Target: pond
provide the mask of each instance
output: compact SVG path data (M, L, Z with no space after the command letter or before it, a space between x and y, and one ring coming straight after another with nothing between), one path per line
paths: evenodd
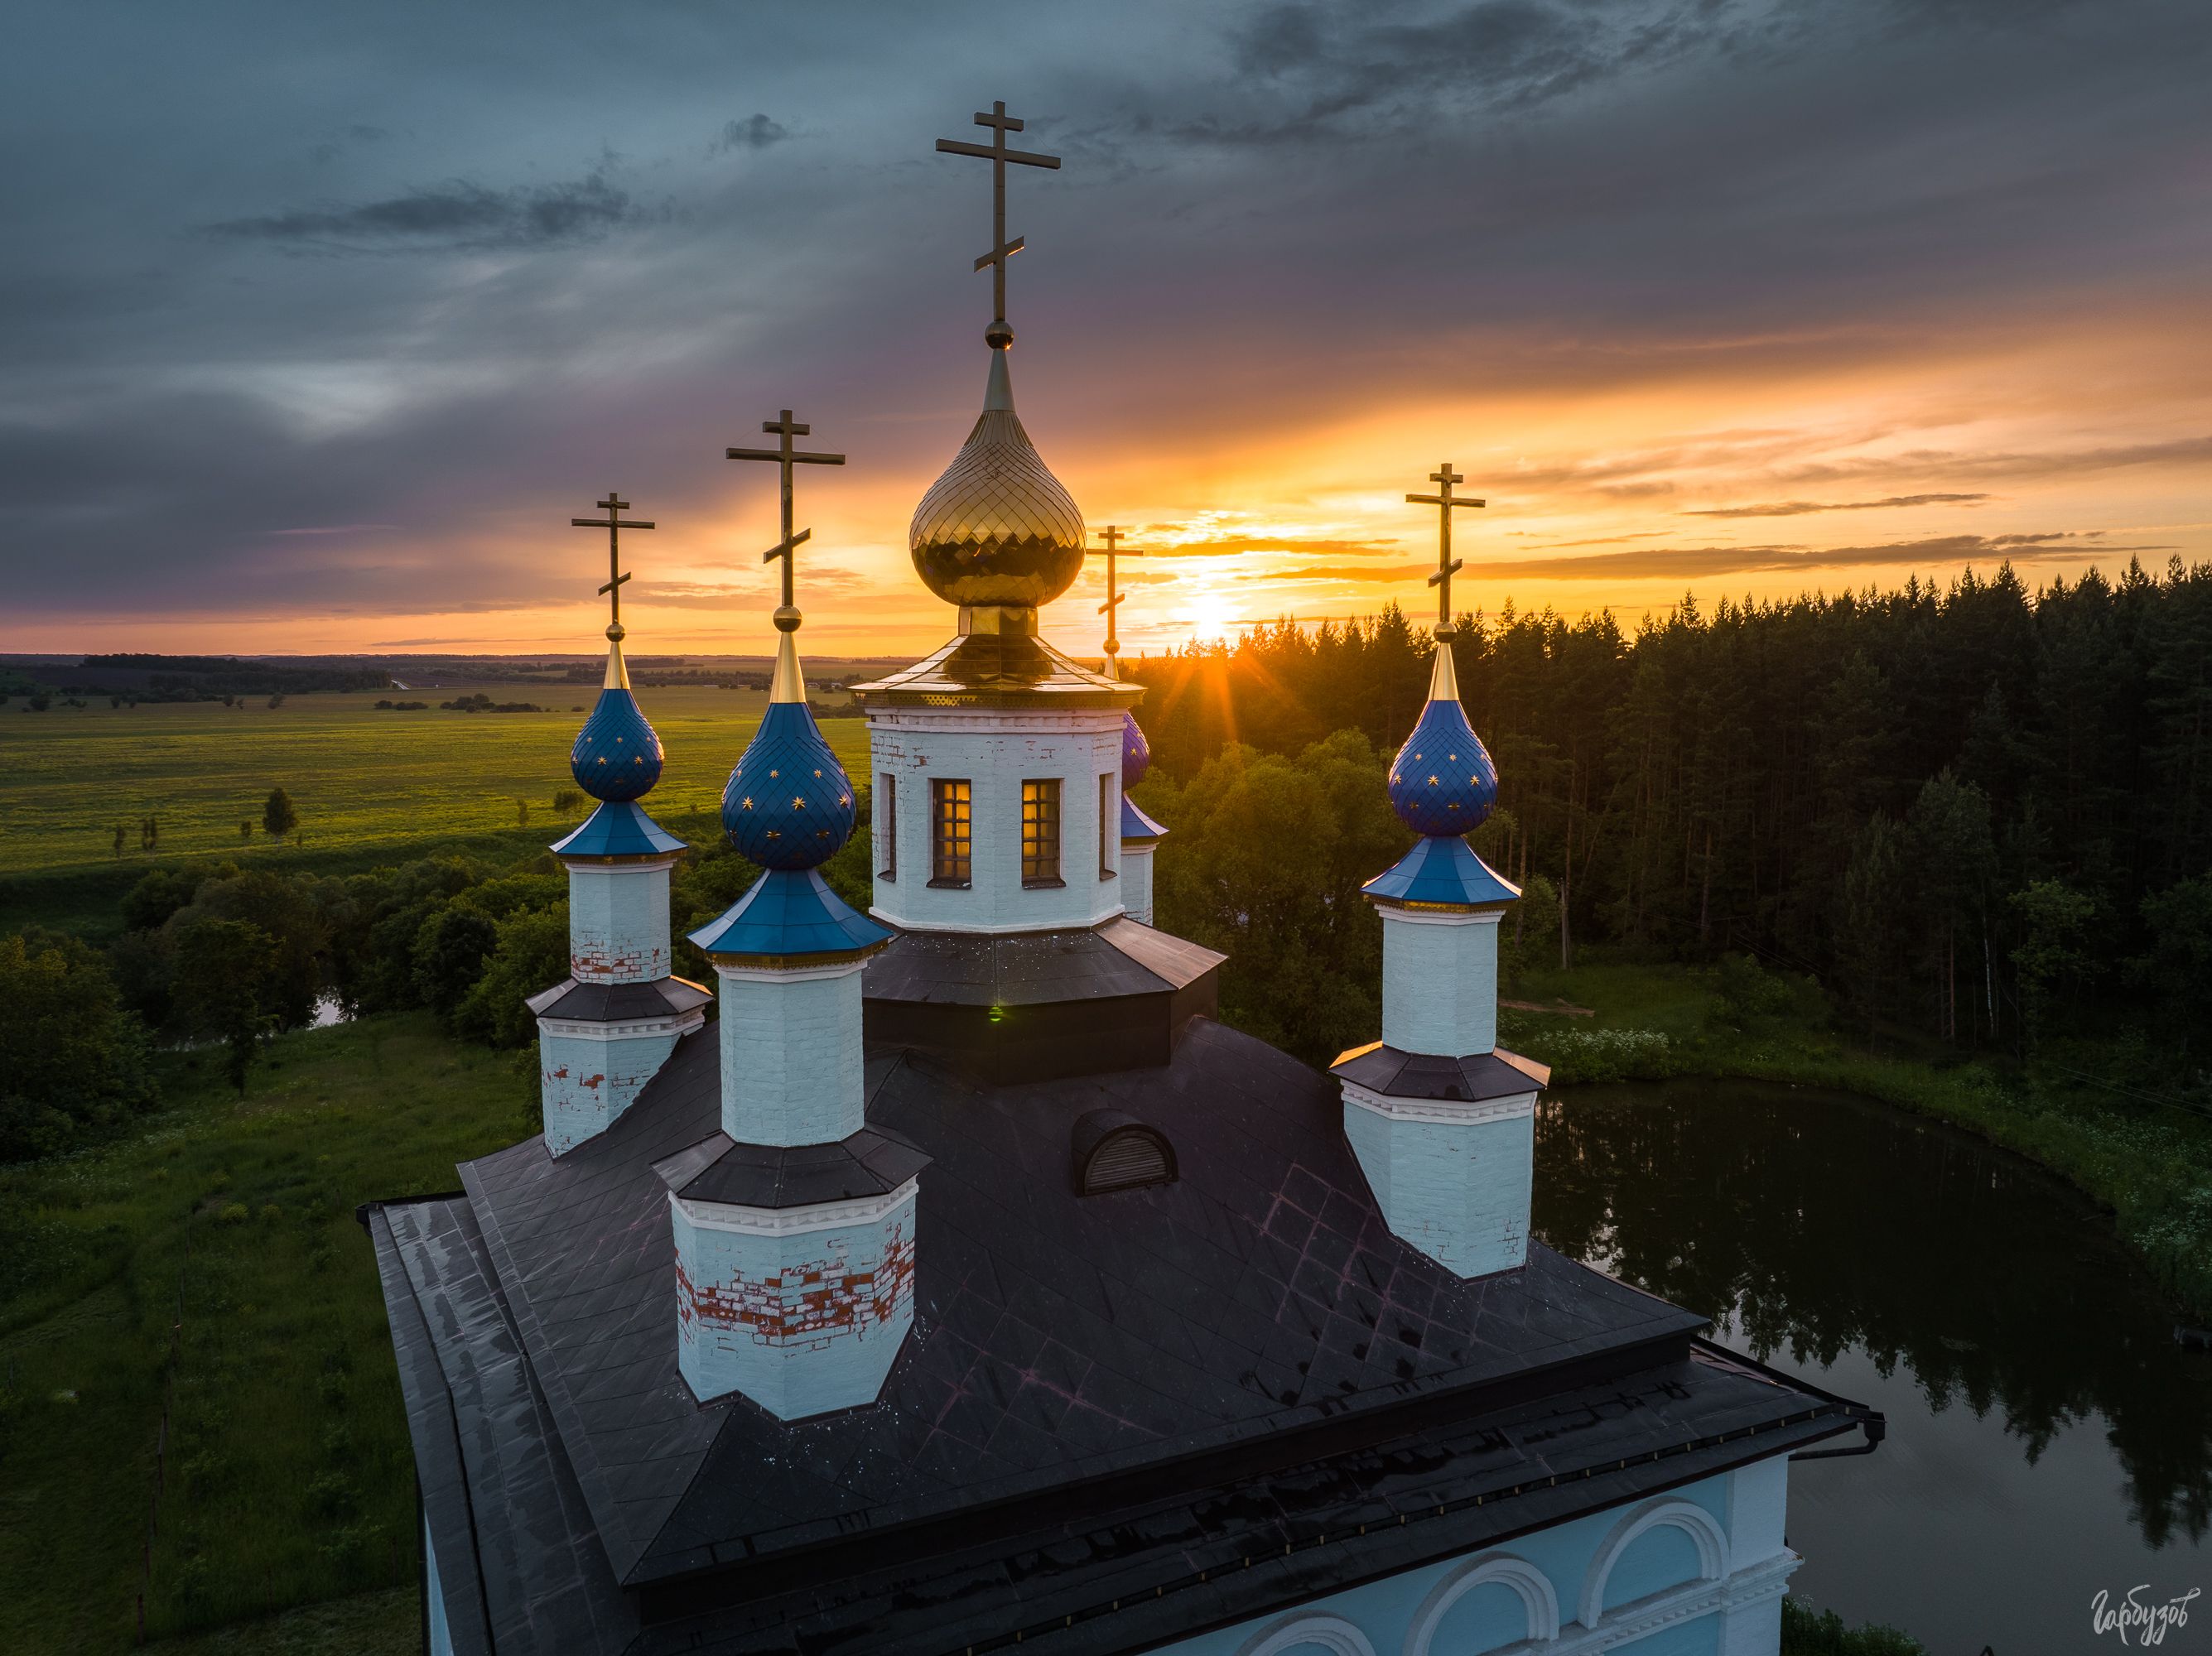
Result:
M1721 1343L1886 1412L1888 1439L1873 1456L1802 1463L1792 1468L1788 1540L1806 1559L1791 1590L1848 1619L1901 1625L1940 1656L2027 1656L2121 1648L2118 1634L2092 1632L2092 1601L2099 1592L2156 1603L2204 1588L2165 1650L2212 1649L2212 1358L2179 1348L2174 1312L2117 1240L2109 1217L2057 1179L1965 1133L1852 1096L1765 1083L1704 1082L1574 1089L1545 1097L1538 1124L1534 1226L1560 1251L1714 1319Z

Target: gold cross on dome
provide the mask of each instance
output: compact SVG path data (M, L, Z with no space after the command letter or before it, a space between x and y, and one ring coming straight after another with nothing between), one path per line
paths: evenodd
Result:
M1427 585L1438 588L1439 609L1435 636L1443 640L1451 636L1450 577L1464 567L1462 561L1453 557L1451 548L1452 510L1456 507L1485 507L1486 499L1455 496L1454 486L1466 480L1445 461L1437 472L1429 474L1430 480L1440 485L1437 494L1406 495L1407 502L1434 505L1439 508L1440 537L1437 573L1429 577Z
M1104 653L1110 657L1118 655L1119 641L1115 635L1117 621L1116 610L1124 597L1117 592L1117 557L1142 557L1144 551L1121 547L1121 532L1117 525L1109 525L1100 533L1106 544L1103 549L1088 549L1085 555L1102 555L1106 561L1108 597L1097 611L1107 617L1107 636L1104 641Z
M608 532L610 545L610 581L597 590L611 598L610 637L619 634L619 587L632 578L619 567L618 536L620 530L653 530L655 523L623 519L618 514L632 504L621 499L612 489L605 499L594 503L607 513L605 518L572 518L572 526L604 529Z
M994 138L989 146L945 139L936 141L937 152L984 158L993 162L994 209L992 251L976 258L974 268L978 272L989 266L994 271L994 325L986 337L994 343L1011 343L1011 331L1006 328L1006 272L1007 258L1024 247L1024 239L1017 235L1010 240L1006 234L1006 168L1009 162L1056 170L1061 164L1059 157L1006 148L1006 134L1024 130L1024 120L1006 115L1004 100L998 100L990 113L976 112L974 124L993 130Z
M793 465L800 464L845 465L845 455L799 451L793 445L793 437L811 435L811 425L793 421L792 409L784 409L776 421L762 422L763 432L780 436L779 446L773 449L729 447L726 452L726 458L778 463L781 471L781 542L762 555L764 563L780 557L784 561L781 573L781 606L786 611L795 611L793 575L794 549L810 538L811 530L793 533Z

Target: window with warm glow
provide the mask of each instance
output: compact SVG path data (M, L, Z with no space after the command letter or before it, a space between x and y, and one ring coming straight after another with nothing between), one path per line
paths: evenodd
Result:
M897 856L896 777L885 775L880 782L879 828L882 848L880 877L887 881L896 881Z
M1116 877L1115 852L1118 844L1118 792L1115 777L1109 773L1098 778L1098 865L1101 880Z
M932 779L933 884L969 885L971 877L972 784L964 779Z
M1024 884L1060 884L1061 781L1057 778L1025 780L1022 786L1022 872Z

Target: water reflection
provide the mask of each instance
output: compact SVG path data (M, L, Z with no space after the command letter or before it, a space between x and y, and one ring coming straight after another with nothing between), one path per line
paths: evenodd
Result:
M1900 1622L1942 1651L2094 1649L2087 1601L2098 1587L2212 1586L2212 1361L2175 1347L2172 1312L2115 1240L2109 1220L2069 1187L1964 1134L1844 1095L1749 1083L1583 1089L1545 1099L1538 1125L1535 1228L1553 1247L1720 1320L1726 1342L1887 1411L1891 1441L1874 1458L1802 1465L1793 1477L1791 1541L1809 1559L1798 1584L1848 1616Z

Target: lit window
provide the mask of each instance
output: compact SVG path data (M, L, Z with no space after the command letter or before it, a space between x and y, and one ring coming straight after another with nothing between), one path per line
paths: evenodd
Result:
M932 779L933 884L969 885L971 877L972 789L969 779Z
M1118 845L1118 792L1115 776L1108 773L1098 778L1098 860L1099 874L1102 880L1116 877L1115 853Z
M893 882L896 877L897 846L896 776L886 775L881 779L879 816L879 828L882 846L880 878Z
M1058 778L1026 780L1022 785L1022 876L1024 884L1060 884L1060 819L1061 783Z

